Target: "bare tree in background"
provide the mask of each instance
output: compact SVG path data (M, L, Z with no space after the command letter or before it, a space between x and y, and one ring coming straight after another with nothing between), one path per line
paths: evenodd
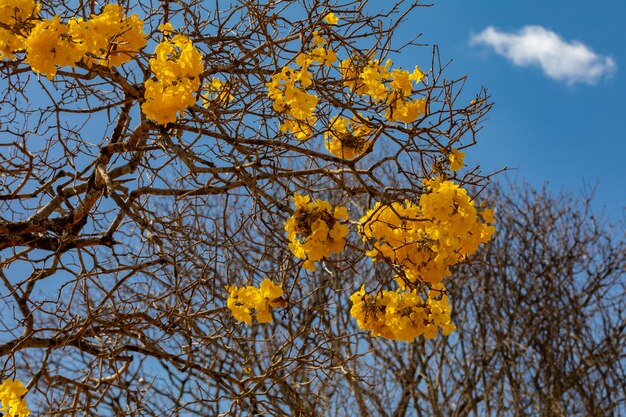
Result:
M376 201L418 200L423 190L422 180L443 172L451 149L470 147L490 104L484 91L471 99L460 94L465 79L445 80L435 52L431 63L418 63L430 69L415 95L426 99L427 113L413 124L395 123L384 119L385 103L365 100L319 68L311 88L319 98L312 140L301 142L279 128L280 118L268 97L266 83L311 43L317 30L342 58L383 60L416 47L415 41L397 45L393 34L411 13L419 13L418 3L370 4L366 1L239 1L227 2L191 0L153 2L140 0L121 4L144 20L149 45L124 66L114 67L78 62L76 68L63 67L49 80L32 72L22 56L0 62L2 98L0 104L0 379L18 377L27 382L29 405L36 415L168 416L205 415L334 415L334 410L352 410L339 394L353 391L355 408L363 415L379 410L398 393L376 400L381 393L364 398L372 384L380 389L394 390L386 372L377 384L370 369L380 358L368 354L377 345L355 329L348 312L348 295L366 279L373 279L382 286L393 278L392 268L380 262L375 268L363 260L361 240L351 236L352 252L324 261L316 274L307 273L288 249L283 225L292 210L290 199L295 191L313 194L350 207L356 220ZM199 100L174 122L160 126L140 113L153 45L163 37L157 28L166 21L181 29L204 55L202 81L217 75L227 83L232 98L204 107ZM273 325L241 326L226 309L227 285L255 284L267 276L285 288L285 307L276 313ZM361 113L374 133L370 150L352 161L333 156L323 149L323 137L332 115ZM45 0L41 2L41 16L85 19L101 10L103 3ZM485 186L486 178L476 168L454 178L461 185ZM414 361L400 365L400 355L389 367L412 389L406 372L420 365ZM332 11L342 18L332 29L321 21ZM392 345L394 350L421 351L419 344ZM503 387L484 387L499 393L510 395ZM458 291L464 298L474 285ZM415 391L401 397L414 398Z

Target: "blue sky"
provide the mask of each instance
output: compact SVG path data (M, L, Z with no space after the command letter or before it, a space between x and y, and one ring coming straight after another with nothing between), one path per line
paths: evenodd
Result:
M626 0L609 0L592 4L578 0L525 1L521 2L494 0L439 0L431 7L420 9L411 15L400 36L407 39L421 32L421 42L439 45L442 61L454 60L447 71L448 79L468 74L467 95L475 94L482 84L487 87L495 105L478 139L478 145L469 149L467 159L474 163L479 162L485 172L506 166L510 168L509 176L540 186L546 181L554 191L564 188L578 192L597 185L595 203L596 208L604 207L613 220L626 220L626 176L623 158L626 153L626 52ZM416 64L428 67L430 48L425 48L415 54L404 54L394 59L394 63L409 68ZM537 53L537 48L548 48L542 54ZM485 30L490 27L492 31L485 36ZM536 36L527 43L531 34Z

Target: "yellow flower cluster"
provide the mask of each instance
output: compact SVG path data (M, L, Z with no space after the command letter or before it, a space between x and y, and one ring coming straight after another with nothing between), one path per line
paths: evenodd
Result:
M356 318L360 328L371 332L373 336L378 336L392 340L413 341L416 337L423 336L428 340L435 337L440 329L444 335L448 335L457 328L451 323L450 315L451 311L447 296L443 292L443 288L437 290L431 289L425 301L416 291L390 291L384 290L373 296L366 294L363 286L359 291L355 292L350 298L353 305L350 312L352 316Z
M3 26L0 26L0 60L5 58L13 59L13 53L24 48L24 44L31 27L30 21L37 18L41 7L33 0L4 0L0 6L0 22Z
M352 304L351 315L356 318L361 329L372 331L373 335L398 340L411 340L420 335L432 339L440 329L446 335L455 329L450 320L450 307L441 281L450 274L450 267L462 261L477 250L479 245L490 240L495 230L492 210L486 209L479 212L466 190L454 183L439 177L424 182L429 192L422 194L418 205L406 200L404 204L397 202L386 205L377 204L360 219L360 233L363 239L372 243L374 248L366 253L375 259L386 259L398 269L396 280L401 288L397 292L383 291L374 297L365 294L364 287L351 296ZM423 299L416 290L421 287L429 288L427 299Z
M318 100L318 95L307 93L305 89L312 84L311 74L306 67L299 70L294 70L288 67L284 67L281 72L272 76L272 80L266 84L268 88L268 97L274 101L273 106L274 110L287 116L285 122L281 123L280 128L281 132L291 132L300 140L304 140L308 139L317 120L314 113ZM296 86L297 82L300 86Z
M89 66L94 63L107 66L115 66L123 64L133 58L139 50L146 46L147 38L142 28L144 22L135 15L127 17L121 5L106 5L101 15L92 15L90 20L72 19L66 24L61 22L59 16L39 21L31 30L22 45L27 53L25 61L34 71L44 74L51 80L56 74L58 66L69 66L74 67L81 59Z
M374 246L367 254L375 258L383 257L389 260L401 270L400 285L425 283L432 284L440 283L450 272L449 268L475 253L481 243L489 242L495 230L493 224L493 211L486 209L479 213L466 190L451 181L438 178L424 181L430 192L421 195L419 206L408 201L404 204L397 202L387 205L377 204L360 219L362 240L373 242Z
M115 4L107 4L100 15L92 15L90 20L85 21L81 19L69 21L71 35L73 40L81 42L87 53L84 59L87 65L94 63L110 67L117 66L129 61L135 56L138 51L145 47L148 39L143 31L143 21L135 14L129 17L125 16L123 7Z
M5 416L16 417L25 417L31 414L23 397L27 392L21 381L6 379L0 386L0 399L2 406L0 410Z
M330 66L337 60L336 54L332 50L325 48L326 40L314 31L313 49L311 52L298 54L295 61L299 68L295 70L289 67L283 67L280 73L273 75L271 81L265 84L268 88L268 97L273 100L273 107L275 111L286 115L286 119L280 126L281 132L291 132L300 140L306 140L312 135L317 119L314 114L318 101L318 95L306 92L312 84L312 74L308 68L315 64Z
M338 22L338 17L333 14L335 13L329 13L324 17L323 21L330 25L336 25Z
M31 68L32 70L46 75L48 79L52 79L56 74L57 70L57 66L68 66L75 67L77 62L85 55L85 49L81 43L72 39L70 32L70 26L61 22L59 16L55 16L51 19L45 19L37 23L29 35L25 42L25 47L27 54L25 61Z
M348 226L340 221L349 219L346 207L338 206L333 207L329 202L322 200L311 201L310 197L296 193L293 198L296 210L292 216L286 221L285 226L290 242L289 246L292 252L297 258L305 260L303 267L308 270L315 271L315 262L327 257L332 253L339 253L345 248L348 231Z
M335 156L346 159L352 159L362 154L370 145L370 135L373 129L365 124L356 116L351 119L339 116L336 116L330 120L329 130L325 133L326 140L326 148Z
M425 98L411 99L413 88L413 82L421 82L425 75L417 65L413 72L398 69L390 70L392 64L391 60L387 60L385 65L381 65L379 60L368 60L349 58L341 62L341 72L344 84L357 94L369 96L374 103L383 101L388 105L384 116L390 121L409 123L414 121L425 113L426 103Z
M464 158L466 154L462 152L457 149L452 149L448 156L450 167L451 170L456 171L460 170L464 165Z
M195 93L200 87L200 81L199 76L204 69L202 54L196 49L191 41L185 36L178 34L170 39L166 39L158 44L155 50L155 57L150 60L150 68L157 80L148 80L144 83L145 89L145 101L142 105L142 110L148 118L160 124L165 124L175 121L178 113L195 103L196 99Z
M282 305L283 301L282 297L283 291L281 287L267 278L261 282L259 289L253 286L238 287L232 286L226 287L230 294L227 302L227 306L231 311L236 320L244 322L248 324L252 324L252 310L254 310L256 319L260 323L267 323L273 321L270 309Z

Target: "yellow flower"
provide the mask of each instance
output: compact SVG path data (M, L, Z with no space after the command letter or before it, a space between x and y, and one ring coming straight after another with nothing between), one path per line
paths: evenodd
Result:
M24 24L28 20L37 18L39 13L40 7L34 0L4 0L0 6L0 22L6 27L0 27L0 60L5 58L13 59L13 53L24 48L24 44L27 34L28 26Z
M230 87L229 83L223 81L216 77L212 77L210 84L205 82L204 88L206 91L202 96L203 103L204 107L209 108L210 106L223 104L231 101L235 99L234 95L230 91Z
M437 284L450 274L450 268L475 252L480 244L489 241L495 230L494 226L482 221L473 201L465 189L450 181L437 178L424 182L428 192L422 194L418 205L407 200L403 203L397 202L387 205L377 204L360 219L361 227L359 231L364 240L372 243L372 249L366 253L376 260L387 259L402 271L402 277L397 278L402 288L407 284ZM484 215L489 219L489 211Z
M424 115L426 110L426 100L423 98L413 100L401 98L392 99L391 101L389 110L387 110L385 116L388 120L406 123L406 124L414 122L418 118Z
M330 67L336 60L337 62L337 57L334 51L323 47L318 47L312 51L310 56L314 62L318 62Z
M370 135L373 129L360 121L356 116L351 119L339 116L336 116L331 119L328 131L324 134L326 139L325 146L335 156L346 159L352 159L360 155L368 149L370 145Z
M260 323L265 323L272 322L271 308L282 305L282 300L283 291L281 287L267 278L261 282L260 289L253 286L238 287L230 286L226 288L231 294L227 300L227 306L231 311L236 320L245 322L250 326L252 323L252 310L254 310L256 320Z
M494 215L494 211L491 209L485 209L481 212L481 216L485 222L492 224L495 224Z
M168 22L160 25L159 24L159 29L164 35L168 35L174 32L175 30L173 26L170 22Z
M319 35L319 32L315 31L314 30L313 35L314 39L312 45L313 47L318 46L322 46L326 45L327 42L323 37ZM302 64L297 64L300 65Z
M315 271L315 262L328 257L333 253L338 253L343 250L347 242L348 226L340 222L349 219L346 207L333 207L329 202L322 200L311 201L310 197L296 193L293 198L297 210L285 223L285 229L288 233L289 247L295 257L305 260L303 267L308 270Z
M374 296L366 295L363 286L359 291L355 292L350 298L352 305L350 312L353 317L357 319L357 323L360 328L371 332L373 336L402 341L412 341L417 337L422 336L427 339L435 337L440 329L444 335L450 334L455 328L450 319L450 308L447 297L439 291L429 291L426 298L414 291L391 291L383 290Z
M268 278L266 278L261 282L260 289L261 295L268 300L273 300L278 298L283 295L283 291L281 287Z
M292 119L288 118L280 125L280 132L290 132L294 134L298 140L304 141L308 139L312 136L314 127L317 121L316 117L311 117L306 120L302 121Z
M419 66L415 66L414 70L411 74L409 78L413 81L418 82L418 83L422 81L425 76L425 75L421 70Z
M14 417L27 417L30 413L26 401L22 398L27 392L21 381L6 379L0 386L0 399L2 407L0 408L0 412L7 416Z
M301 54L296 57L296 61L302 66L302 70L294 70L288 67L283 67L280 73L273 75L271 81L265 84L268 88L268 97L274 101L273 106L274 110L280 113L285 113L288 117L280 126L281 132L291 132L300 140L307 140L313 133L313 128L317 120L314 115L314 113L318 100L318 96L314 94L306 93L305 88L312 84L312 75L307 69L311 62L311 57L307 54ZM299 83L301 87L295 84Z
M160 81L148 80L145 83L145 91L144 96L145 100L141 107L144 114L150 119L155 121L160 124L165 124L173 122L177 119L179 113L183 111L188 107L194 104L196 100L195 91L198 87L199 80L195 79L181 79L172 83L165 83Z
M336 25L338 22L338 17L334 15L335 14L331 12L326 15L323 20L327 23L331 25Z
M454 148L455 149L452 149L448 156L449 161L451 170L456 171L460 170L464 165L464 161L463 161L466 154L464 152L460 152L458 149Z
M174 36L171 40L165 40L157 45L155 49L155 58L150 59L150 68L155 75L160 81L167 82L171 82L183 78L197 78L204 70L202 54L196 49L191 41L185 36L179 34Z
M142 110L148 118L160 124L164 124L175 121L179 113L196 102L195 92L200 86L199 76L204 69L202 54L196 49L188 38L182 35L176 35L170 40L165 40L158 44L155 50L155 57L150 60L150 67L158 81L150 80L145 81L145 91L144 95L145 101L142 105Z
M135 14L129 17L125 15L123 7L115 4L107 4L100 14L91 16L89 20L76 19L70 20L69 25L72 38L83 43L85 48L85 61L89 66L93 63L110 67L121 65L131 60L147 43L147 36L143 31L143 21Z
M45 19L38 23L33 29L26 40L24 46L27 51L27 55L25 61L34 71L44 74L51 80L56 74L57 70L57 66L63 66L68 65L75 67L76 63L81 59L86 51L84 44L72 39L69 26L60 22L60 16L55 16L51 19Z

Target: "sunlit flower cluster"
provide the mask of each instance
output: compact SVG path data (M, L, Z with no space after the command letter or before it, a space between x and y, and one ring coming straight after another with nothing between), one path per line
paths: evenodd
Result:
M297 258L305 260L303 267L311 271L315 271L315 262L329 256L333 253L339 253L344 249L348 232L348 226L341 221L348 220L347 208L340 206L332 206L329 202L322 200L312 201L310 197L296 193L293 198L296 209L293 215L286 221L285 226L290 241L289 246L292 252Z
M392 60L387 60L385 65L381 65L379 60L364 61L360 59L349 58L342 61L340 68L345 85L354 92L360 95L369 95L374 102L384 101L387 97L389 92L386 82L391 76L389 69L392 64Z
M338 68L344 85L357 95L368 97L375 103L382 103L381 113L389 121L408 124L413 122L426 113L426 98L412 98L414 84L422 81L425 75L417 65L412 72L399 69L391 69L392 61L388 59L383 66L379 60L374 60L364 57L351 57L341 61ZM270 82L266 83L269 98L273 101L273 109L285 116L280 126L281 132L290 132L300 140L307 140L314 134L317 121L315 112L319 97L309 90L313 84L313 75L310 70L311 66L316 64L332 68L334 63L338 60L336 53L327 47L328 41L314 30L311 51L302 52L295 57L296 69L287 66L282 68L280 72L272 76ZM361 122L362 118L350 120L340 116L336 116L331 119L326 135L326 148L336 156L347 159L352 159L363 153L369 146L367 135L373 129ZM337 24L338 18L330 12L324 19L327 24L332 25Z
M203 56L186 36L177 34L170 39L166 39L159 43L155 50L155 57L150 60L150 68L156 78L148 80L144 83L145 89L145 101L142 105L142 110L148 118L160 124L166 124L175 121L179 112L194 104L196 100L196 92L200 86L200 75L204 69L203 62ZM166 32L170 32L168 27Z
M351 312L362 329L371 331L373 335L398 340L410 340L421 335L427 338L433 338L440 329L443 334L448 334L456 328L450 323L450 309L442 280L450 274L450 267L462 261L477 250L479 245L490 240L495 230L492 210L486 209L479 211L465 189L452 182L439 177L424 182L428 191L422 195L418 204L408 201L382 205L378 203L360 219L360 233L363 239L373 245L367 254L377 260L385 260L397 268L396 280L400 288L396 291L382 291L374 296L366 295L363 288L351 296L353 305ZM429 288L426 300L417 292L421 288Z
M306 65L299 70L295 70L288 67L283 67L280 73L273 75L271 81L266 84L268 88L268 97L274 101L273 106L274 110L287 116L285 120L280 127L281 132L291 132L300 140L305 140L309 138L312 133L313 127L317 120L314 113L318 100L317 95L307 92L306 88L310 86L312 82L312 76ZM302 63L307 64L306 60Z
M323 20L328 24L332 25L336 25L338 23L339 19L334 13L328 13L324 18Z
M57 66L68 66L75 67L77 62L83 57L86 51L84 45L80 42L72 39L69 25L62 23L59 16L55 16L51 19L45 19L36 24L25 42L25 48L27 52L25 62L30 66L32 70L46 75L51 80L56 74L57 70Z
M451 311L447 296L442 287L438 289L430 289L425 299L416 291L399 290L395 291L384 290L374 295L366 294L364 286L350 297L352 304L351 315L355 317L360 328L371 332L372 335L394 340L413 341L416 337L423 336L428 340L435 337L440 329L445 336L449 334L457 328L451 323L450 315Z
M311 64L316 63L330 67L337 61L337 57L334 51L325 47L327 43L326 39L321 36L316 30L313 34L312 51L305 53L300 53L296 58L296 63L304 68L304 67L308 68Z
M0 27L0 60L5 58L13 59L13 53L24 48L24 43L32 25L31 21L38 18L40 7L34 0L4 0L0 6L0 22L7 27Z
M417 65L413 72L399 69L391 70L392 62L388 59L383 66L379 60L368 60L364 58L348 58L341 62L341 72L344 84L357 94L364 96L369 96L374 103L383 102L387 105L385 116L389 121L412 123L426 112L426 102L424 98L410 99L413 92L413 82L418 83L423 80L424 74Z
M30 413L26 401L23 397L27 392L27 390L21 381L17 380L5 379L0 386L0 396L1 406L0 411L3 415L13 417L27 417Z
M325 134L326 140L326 148L335 156L346 159L352 159L360 155L370 146L371 138L370 138L373 128L365 124L362 117L354 117L350 119L340 116L336 116L330 120L329 129Z
M450 165L450 169L453 171L457 171L461 169L464 165L464 161L465 153L460 151L457 149L452 149L448 156L449 163Z
M425 182L429 192L422 194L418 205L408 201L382 205L378 203L360 219L361 227L360 232L364 240L373 243L373 248L366 253L376 259L383 258L389 260L400 269L400 284L439 283L450 274L449 268L476 252L480 244L489 241L495 231L492 211L488 209L479 212L465 189L452 182L439 177Z
M74 67L81 61L90 66L94 63L107 66L118 66L132 59L146 44L147 38L142 28L144 23L136 15L126 16L122 6L110 4L106 6L101 14L91 16L90 20L72 19L67 23L63 23L58 15L32 23L27 24L22 21L26 17L32 21L38 13L38 7L29 2L22 0L18 10L24 10L23 13L11 15L7 24L15 29L11 32L3 29L0 33L0 44L4 55L12 59L12 54L21 48L26 50L25 62L35 71L44 74L51 79L57 74L57 67L69 66ZM5 13L1 13L0 20L5 23Z
M313 75L310 70L310 66L317 65L332 66L337 59L335 52L325 47L327 42L318 32L313 32L312 51L300 53L294 60L298 68L283 67L281 71L271 77L271 81L265 84L268 88L268 97L273 100L273 109L286 116L280 127L281 132L290 132L300 140L306 140L312 135L317 119L314 113L318 102L318 96L307 91L312 84Z
M233 286L226 287L230 294L227 302L227 306L231 311L235 319L247 323L248 325L252 324L253 312L256 319L259 323L267 323L273 321L271 312L271 308L277 307L283 304L282 296L283 292L282 288L271 280L266 278L261 283L259 288L252 286L237 287Z
M82 43L87 52L84 58L87 65L94 63L110 67L122 65L132 59L138 51L144 48L148 40L143 30L143 21L135 14L126 17L122 6L114 4L107 4L100 15L92 15L90 19L85 21L81 19L69 21L70 33L73 40Z

